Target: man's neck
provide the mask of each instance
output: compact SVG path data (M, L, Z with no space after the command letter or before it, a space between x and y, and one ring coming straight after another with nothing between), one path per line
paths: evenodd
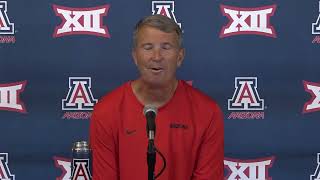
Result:
M166 86L155 86L144 83L141 79L140 79L133 81L132 86L133 91L138 100L144 105L152 105L158 107L160 107L169 102L172 97L173 96L178 84L178 80L174 80Z

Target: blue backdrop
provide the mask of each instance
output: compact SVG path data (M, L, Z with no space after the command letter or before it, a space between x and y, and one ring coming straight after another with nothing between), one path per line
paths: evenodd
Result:
M320 150L318 130L320 123L320 97L319 54L320 42L319 1L315 0L302 1L296 0L213 0L197 1L185 0L163 1L93 0L32 0L28 1L8 0L0 0L0 179L68 179L72 143L79 140L87 140L90 114L93 106L100 97L125 82L137 78L137 72L131 57L132 30L135 24L141 17L154 13L158 13L174 18L183 30L186 55L183 66L178 71L179 78L191 81L193 86L200 89L212 97L220 104L225 116L225 178L231 180L261 180L265 179L284 180L317 180L319 172L317 154Z

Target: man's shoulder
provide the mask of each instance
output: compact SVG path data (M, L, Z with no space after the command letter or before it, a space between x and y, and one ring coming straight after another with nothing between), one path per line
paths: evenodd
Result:
M108 110L106 109L112 110L112 107L117 107L117 104L120 104L129 86L129 82L127 82L107 93L101 98L100 98L98 102L95 106L94 109L96 110L101 109Z
M214 121L216 125L218 123L223 123L223 114L217 102L212 98L211 97L200 90L186 83L185 84L184 86L190 102L194 112L196 112L197 120L198 124L201 124L206 127L209 126L210 123Z
M214 99L200 90L183 81L182 82L184 87L193 104L194 104L200 107L209 108L217 108L218 106L218 105Z

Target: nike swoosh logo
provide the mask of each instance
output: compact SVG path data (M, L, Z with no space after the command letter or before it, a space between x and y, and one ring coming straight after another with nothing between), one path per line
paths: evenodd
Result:
M136 133L136 132L135 128L134 130L125 129L127 130L125 131L127 135L131 135L135 133Z

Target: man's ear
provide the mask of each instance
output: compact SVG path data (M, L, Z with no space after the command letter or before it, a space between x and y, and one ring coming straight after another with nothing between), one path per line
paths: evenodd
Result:
M178 56L177 67L180 67L184 59L185 55L185 49L183 48L181 48L178 53Z
M131 52L132 57L136 66L137 66L137 59L135 49L134 47Z

